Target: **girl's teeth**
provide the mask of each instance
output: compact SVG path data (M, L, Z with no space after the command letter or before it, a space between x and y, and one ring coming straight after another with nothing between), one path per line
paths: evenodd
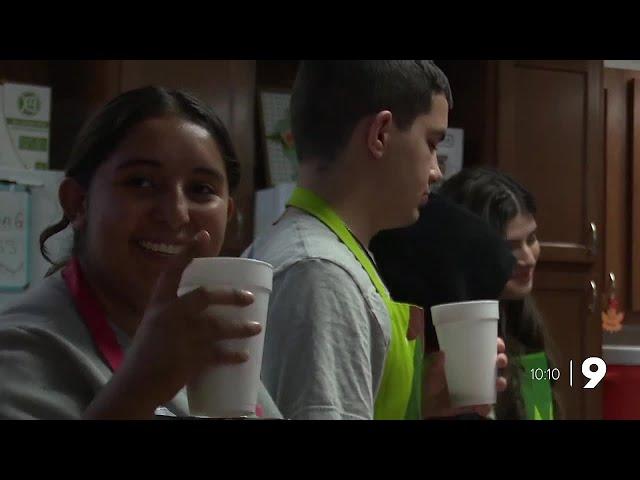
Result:
M146 241L140 242L141 246L149 250L156 252L167 254L178 254L184 247L177 245L173 245L158 243L154 243Z

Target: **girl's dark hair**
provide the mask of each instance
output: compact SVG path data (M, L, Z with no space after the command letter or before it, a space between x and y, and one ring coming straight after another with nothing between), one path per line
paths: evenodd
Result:
M537 212L533 195L507 174L490 168L474 168L464 170L445 181L438 191L439 194L467 208L482 218L504 237L509 222L520 213L533 215ZM521 300L504 300L500 302L501 314L506 320L506 332L502 332L510 361L507 368L508 386L506 391L499 394L496 406L496 417L500 419L526 419L526 411L520 391L522 374L526 374L517 360L520 356L545 350L550 369L555 367L554 349L545 327L542 316L536 306L530 294ZM554 414L557 419L563 414L554 391Z
M220 149L225 166L230 192L236 188L240 179L240 165L228 131L220 119L210 107L194 96L183 91L154 86L148 86L120 94L105 105L85 124L76 138L70 157L65 169L66 177L73 178L84 188L88 189L97 169L116 149L132 128L146 120L167 115L174 115L193 123L207 130ZM69 219L64 215L60 221L46 228L40 236L40 249L42 254L53 266L49 274L63 266L65 262L57 263L50 258L45 246L47 239L65 229L69 224ZM74 231L73 253L77 253L80 247L81 238Z
M505 236L508 223L520 213L535 215L536 207L534 198L530 192L508 175L500 171L488 168L474 168L463 170L443 183L438 193L463 206L485 219L491 226L503 236Z

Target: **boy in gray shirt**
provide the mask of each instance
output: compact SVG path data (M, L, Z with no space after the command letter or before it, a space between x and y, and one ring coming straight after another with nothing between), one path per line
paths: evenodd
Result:
M418 365L411 375L405 371L414 367L410 349L404 338L406 330L392 333L399 321L390 312L390 298L375 270L375 262L367 248L370 239L381 230L410 225L417 220L419 207L427 201L430 184L441 178L435 147L445 136L452 99L449 84L444 74L431 61L301 61L291 100L292 127L300 164L299 184L284 215L244 253L248 256L271 263L275 270L265 342L262 373L264 384L285 417L304 419L348 419L405 418L400 407L393 416L379 414L379 403L393 404L401 393L384 385L401 385L406 392L423 386ZM430 385L444 386L443 357L434 363ZM444 393L442 389L427 391L424 406ZM404 349L402 359L389 364L389 352ZM497 356L497 366L506 366L506 355ZM498 378L498 389L505 388L505 378ZM499 340L498 351L504 351L504 344ZM442 410L423 413L439 414Z

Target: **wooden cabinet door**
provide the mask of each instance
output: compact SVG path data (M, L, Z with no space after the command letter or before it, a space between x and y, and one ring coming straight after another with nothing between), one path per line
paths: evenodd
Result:
M605 274L614 273L616 282L615 294L620 303L620 308L625 314L623 325L640 325L640 71L605 68L604 75L606 134L606 217Z
M601 355L602 336L598 288L603 284L603 257L599 237L603 231L604 173L602 91L602 61L519 61L497 61L497 108L496 137L497 167L511 174L526 186L536 197L538 232L542 248L534 285L534 294L556 347L558 365L561 371L558 390L567 419L601 418L600 389L586 390L582 388L586 381L581 372L581 364L588 357ZM573 387L569 380L569 362L573 360Z
M631 185L632 189L631 204L631 260L630 271L631 275L630 292L630 304L632 312L636 315L640 310L640 79L634 78L631 82L632 103L631 108L632 117L631 128L631 151L632 155L631 162Z
M52 107L50 165L54 169L64 169L76 137L85 122L92 115L108 101L120 93L120 73L121 61L117 60L53 60L48 62L48 68L50 72L50 84L52 88Z

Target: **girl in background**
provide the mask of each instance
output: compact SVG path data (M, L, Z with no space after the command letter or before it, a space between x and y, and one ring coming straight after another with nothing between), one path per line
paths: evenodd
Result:
M531 296L535 269L540 252L540 246L536 236L535 203L532 195L508 175L492 169L477 168L464 170L443 183L437 193L422 210L418 223L408 228L383 232L371 242L371 248L394 299L423 306L428 321L431 306L444 303L486 299L500 300L501 319L499 335L505 339L507 354L512 360L505 371L509 387L498 395L494 416L499 419L551 419L559 417L560 411L552 389L552 382L532 379L531 369L541 368L545 370L554 366L554 357L543 320ZM439 350L433 324L427 321L425 344L430 352Z

